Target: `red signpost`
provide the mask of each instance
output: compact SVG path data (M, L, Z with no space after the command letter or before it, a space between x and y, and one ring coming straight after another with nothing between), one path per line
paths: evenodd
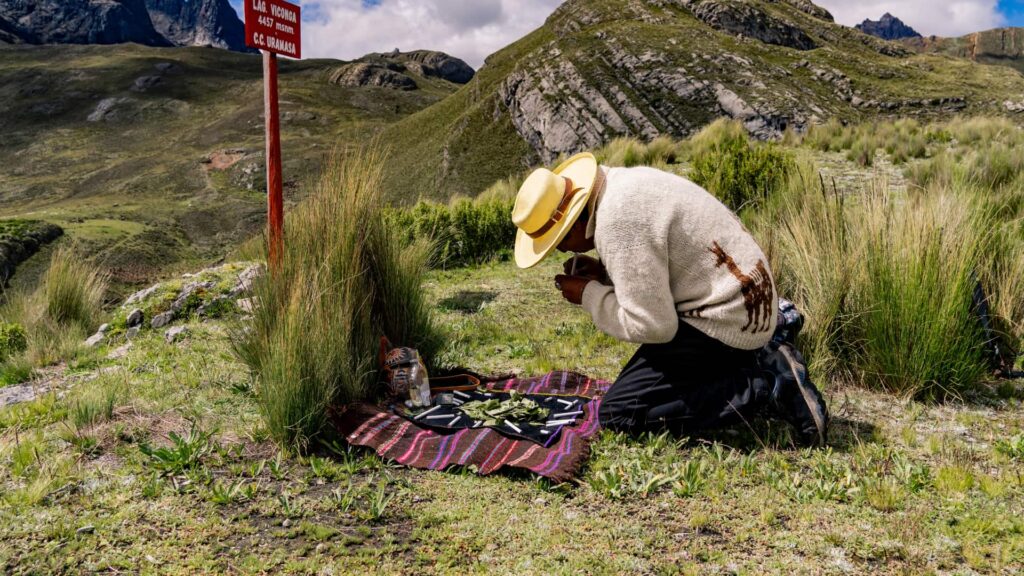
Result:
M268 209L269 245L269 264L272 271L279 266L283 245L283 183L282 179L277 67L277 54L301 59L300 7L282 0L245 0L244 10L246 45L263 51Z

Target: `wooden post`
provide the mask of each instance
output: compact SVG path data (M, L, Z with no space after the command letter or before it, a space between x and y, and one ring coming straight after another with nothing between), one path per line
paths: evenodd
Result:
M283 183L282 179L280 133L278 91L278 70L277 55L267 51L263 51L266 140L266 150L268 217L269 265L271 272L276 272L280 265L283 247Z

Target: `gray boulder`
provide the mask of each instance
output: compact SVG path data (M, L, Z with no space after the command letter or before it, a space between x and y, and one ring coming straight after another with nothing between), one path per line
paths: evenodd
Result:
M165 340L168 344L172 344L184 338L188 334L188 329L184 326L176 326L168 329L164 334Z
M241 294L250 292L255 281L258 278L264 273L263 266L258 264L254 264L242 271L239 275L238 282L231 292L231 297L236 297Z
M255 310L256 306L254 298L246 298L237 300L237 305L239 309L248 314L252 314Z
M168 311L154 316L151 322L151 327L155 329L161 328L169 324L173 321L175 314L173 311Z
M125 302L125 304L133 304L137 302L140 302L155 293L159 289L159 285L154 285L144 289L140 290L132 294Z
M144 318L144 314L142 310L138 308L134 308L128 315L126 319L126 324L128 328L131 328L139 326L143 323Z
M158 75L145 75L136 79L132 85L131 90L137 92L143 92L162 83L162 77Z
M207 290L213 287L215 283L211 281L206 282L196 282L186 285L181 291L176 299L171 305L171 310L176 314L181 312L188 303L189 299L199 290Z

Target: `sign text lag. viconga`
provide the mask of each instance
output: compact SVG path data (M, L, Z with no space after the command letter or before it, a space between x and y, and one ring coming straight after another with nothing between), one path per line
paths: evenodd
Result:
M300 22L300 7L282 0L246 0L244 13L246 34L246 44L251 47L298 59L301 58Z

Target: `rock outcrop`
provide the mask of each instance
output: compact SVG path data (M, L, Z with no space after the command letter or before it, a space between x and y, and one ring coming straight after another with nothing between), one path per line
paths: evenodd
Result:
M957 57L966 58L983 63L1008 66L1024 73L1024 28L1016 28L1010 27L978 32L957 38L928 37L907 39L901 42L916 51L924 53L939 53Z
M244 25L237 13L227 0L144 0L155 30L177 46L209 46L244 52L258 52L245 46Z
M113 44L130 42L152 46L209 46L245 52L256 52L245 46L244 25L228 0L0 0L0 42L35 44Z
M0 288L6 287L6 282L14 273L17 266L32 256L43 246L62 236L64 232L62 228L53 224L35 221L18 221L0 220Z
M171 46L170 42L155 30L143 0L0 0L0 41L12 43L43 44L110 44L130 42L155 46Z
M425 50L417 50L404 53L399 52L388 54L388 58L404 61L406 67L416 73L426 77L437 77L458 84L465 84L474 78L475 72L467 63L460 59L441 52Z
M417 90L417 84L412 78L404 74L404 67L395 66L395 70L382 65L358 62L354 62L337 68L330 76L330 83L350 87L362 87L369 86L405 90Z
M733 34L754 38L768 44L784 46L801 50L810 50L816 47L816 43L801 29L785 21L768 14L754 5L732 0L702 0L688 2L689 7L697 18L714 28Z
M809 0L781 0L784 2L791 5L805 13L822 20L829 22L834 22L834 17L829 11L815 4Z
M351 87L374 86L402 90L414 90L419 87L414 77L427 78L438 78L456 84L466 84L475 76L475 71L462 60L441 52L421 50L404 53L396 50L390 53L372 53L336 69L330 76L330 83Z
M874 21L867 19L854 27L867 34L887 40L898 40L908 38L917 38L922 37L918 32L887 12L878 21Z

